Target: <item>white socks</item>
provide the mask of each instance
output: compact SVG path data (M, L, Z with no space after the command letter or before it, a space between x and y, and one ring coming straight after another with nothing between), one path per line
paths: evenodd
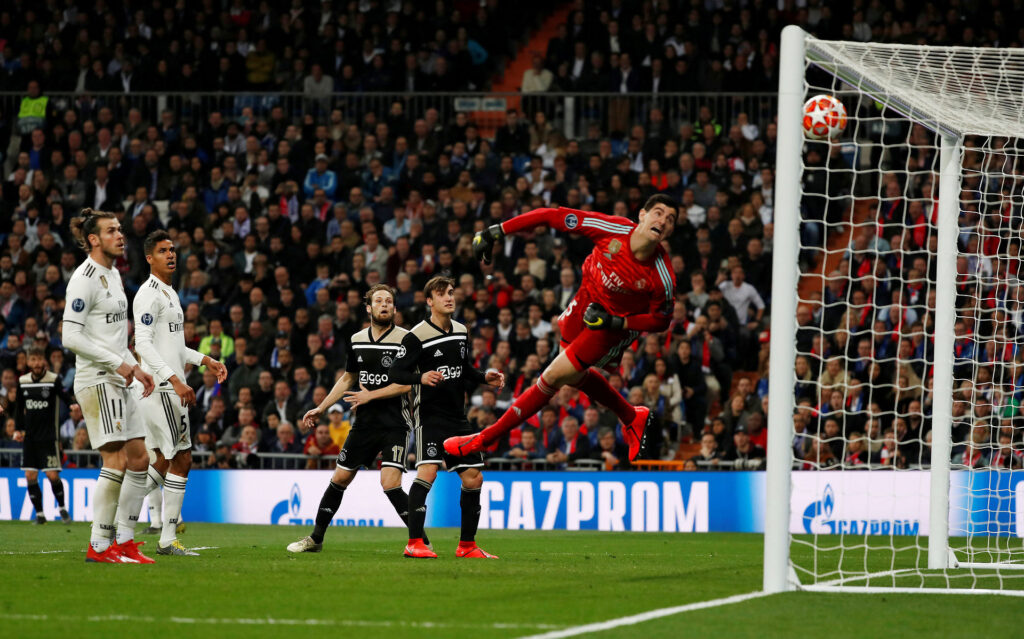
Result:
M138 471L126 470L118 503L116 539L118 545L133 540L136 524L145 498L148 491L148 471Z
M159 528L162 521L162 506L163 498L161 488L164 483L164 479L154 467L150 466L148 470L148 478L147 487L149 490L147 497L148 510L150 517L150 526Z
M159 546L164 548L176 539L176 528L179 520L186 488L187 478L170 473L164 478L164 495L165 507Z
M104 467L100 471L93 498L93 519L90 542L93 549L97 552L104 552L110 545L110 538L114 528L113 522L118 506L119 497L122 487L124 472Z

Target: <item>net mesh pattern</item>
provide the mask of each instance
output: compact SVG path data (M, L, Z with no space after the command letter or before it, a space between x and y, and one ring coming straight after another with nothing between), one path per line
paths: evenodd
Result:
M1020 264L1024 211L1024 56L1019 52L924 48L809 41L805 75L805 99L822 93L841 99L850 118L845 132L836 141L805 141L802 159L800 257L794 385L793 464L794 472L791 527L804 533L791 535L791 561L802 584L855 586L1024 589L1024 571L1009 570L1024 562L1021 539L1024 496L1024 286ZM955 312L952 425L950 544L961 566L942 571L929 571L927 524L930 488L927 470L931 465L933 409L936 313ZM958 152L960 207L956 255L938 255L940 132L964 132ZM936 309L936 275L938 260L957 260L956 309Z

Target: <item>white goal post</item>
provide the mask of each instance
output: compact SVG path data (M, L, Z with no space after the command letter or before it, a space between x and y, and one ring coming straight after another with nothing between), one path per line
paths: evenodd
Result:
M818 591L988 593L1024 595L1024 289L1024 49L919 46L818 40L794 25L782 33L775 192L764 571L765 592L801 589ZM816 141L804 138L803 102L819 93L838 97L850 117L845 131L834 140Z

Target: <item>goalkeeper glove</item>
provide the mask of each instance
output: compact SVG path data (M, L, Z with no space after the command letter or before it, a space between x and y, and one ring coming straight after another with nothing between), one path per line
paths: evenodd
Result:
M623 330L626 318L619 316L613 315L606 310L603 306L597 303L591 303L587 308L584 314L583 319L584 324L589 328L593 330Z
M472 246L474 256L477 260L481 260L486 264L490 264L492 260L494 244L505 236L500 224L495 224L480 232L476 233L473 239Z

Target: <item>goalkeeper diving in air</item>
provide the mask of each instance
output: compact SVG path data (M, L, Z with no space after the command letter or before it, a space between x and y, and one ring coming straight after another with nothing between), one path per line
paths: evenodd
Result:
M541 409L564 384L574 386L615 413L623 425L622 432L628 446L630 459L635 461L644 446L644 435L650 419L649 408L629 404L597 369L617 367L622 352L644 332L661 332L668 328L673 310L675 282L669 255L661 243L673 233L679 205L667 195L655 194L646 201L637 224L626 218L564 208L535 210L477 233L473 240L474 256L490 264L495 245L499 245L505 235L547 226L565 232L582 234L594 242L594 249L584 263L581 287L558 319L561 351L539 377L537 383L524 392L496 422L479 433L448 438L443 444L450 455L464 456L481 451Z

